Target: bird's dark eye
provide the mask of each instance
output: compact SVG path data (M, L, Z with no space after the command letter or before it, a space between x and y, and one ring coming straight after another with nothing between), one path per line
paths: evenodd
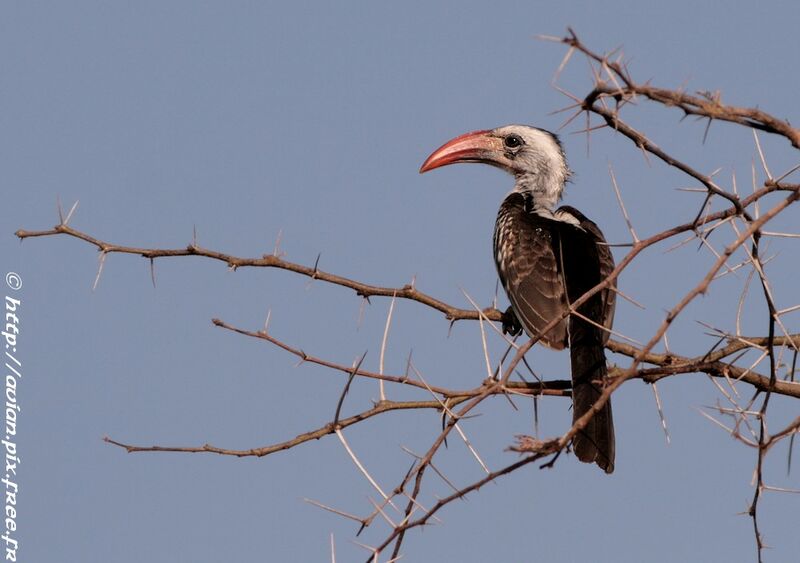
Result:
M504 142L505 147L513 149L522 146L524 143L520 136L512 134L505 137Z

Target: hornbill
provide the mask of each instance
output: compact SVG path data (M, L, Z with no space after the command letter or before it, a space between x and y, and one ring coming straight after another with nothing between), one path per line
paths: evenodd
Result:
M570 174L563 149L557 137L548 131L524 125L509 125L490 130L477 131L456 137L432 153L420 168L420 174L453 163L475 162L488 164L504 170L515 177L515 187L501 204L494 231L494 256L498 273L511 305L504 315L504 330L518 333L520 324L531 337L554 349L570 348L572 382L573 422L589 411L602 391L607 374L604 346L607 341L615 310L615 288L610 287L596 294L546 332L542 332L546 325L566 314L571 303L605 279L614 268L613 257L599 227L575 208L568 206L556 207ZM611 405L608 401L573 439L573 448L579 461L596 463L609 474L614 470L615 444Z

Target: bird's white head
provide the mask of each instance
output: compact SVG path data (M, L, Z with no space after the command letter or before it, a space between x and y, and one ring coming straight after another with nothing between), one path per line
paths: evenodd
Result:
M570 173L563 150L557 137L548 131L525 125L508 125L490 130L475 131L455 138L443 145L429 156L420 169L420 173L454 163L475 162L488 164L503 169L516 177L515 190L532 196L536 206L552 210L560 198Z

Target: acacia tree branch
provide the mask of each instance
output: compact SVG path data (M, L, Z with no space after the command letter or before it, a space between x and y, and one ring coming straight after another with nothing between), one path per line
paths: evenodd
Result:
M661 366L657 368L638 369L635 377L640 378L649 383L653 383L672 375L702 372L717 377L726 378L747 383L759 391L770 390L774 393L800 399L800 383L791 381L771 381L770 377L762 375L753 370L740 367L730 363L719 361L723 358L749 347L759 347L769 338L765 337L750 338L738 340L716 352L691 358L672 353L656 353L650 352L641 355L641 362ZM626 343L609 340L606 347L610 350L633 358L642 353L641 349ZM775 337L775 345L780 346L798 342L800 335L791 335L787 337ZM625 371L619 368L608 370L611 378L620 377Z
M676 107L682 110L685 115L694 115L724 121L781 136L787 139L795 149L800 149L800 130L791 126L788 120L781 120L758 108L744 108L723 104L717 96L706 95L702 96L693 96L680 91L659 88L634 82L626 68L620 62L610 60L607 56L596 53L583 44L572 29L568 27L568 33L561 42L580 52L614 74L616 78L624 83L625 88L609 89L608 94L613 95L629 96L633 94L641 95L666 107Z
M102 439L108 443L124 448L128 453L141 452L172 452L195 453L211 453L239 457L262 457L277 452L287 450L306 442L319 439L327 435L335 433L337 429L342 429L386 412L404 410L432 409L439 412L442 408L440 401L381 401L372 408L352 416L328 423L318 429L301 434L290 440L263 447L243 450L229 449L217 447L210 444L195 447L175 446L141 446L128 444L118 441L106 436ZM454 406L466 401L469 397L453 397L448 399Z
M218 319L212 319L214 325L239 334L266 341L298 357L301 361L315 364L348 374L352 373L367 378L404 385L430 391L440 395L445 398L462 397L472 397L484 392L479 388L468 390L456 390L428 384L424 382L414 380L407 376L396 376L377 373L359 367L358 369L310 355L304 351L292 346L264 331L250 331L235 327ZM570 396L563 390L571 388L571 382L564 380L553 380L537 382L510 382L508 387L517 391L534 395Z
M230 268L235 270L244 267L261 267L282 269L315 279L354 290L359 296L367 298L373 296L396 297L419 302L445 314L446 318L453 320L469 319L476 320L481 317L478 311L453 307L418 290L411 284L396 288L372 285L303 265L285 260L274 254L266 254L258 258L240 257L201 247L193 243L184 248L164 249L144 248L120 245L107 242L75 229L63 222L49 230L31 231L20 229L14 234L20 239L65 235L82 240L96 247L104 255L116 253L138 255L151 260L159 258L195 256L208 258L225 263ZM498 312L486 313L493 320L500 320Z

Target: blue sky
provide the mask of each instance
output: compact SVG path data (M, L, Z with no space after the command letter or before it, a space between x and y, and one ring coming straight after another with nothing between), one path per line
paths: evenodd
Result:
M196 232L199 245L244 257L273 252L278 237L287 259L326 270L379 285L400 286L415 278L419 288L454 305L468 306L462 288L484 307L492 302L497 282L490 250L495 212L511 180L485 167L455 167L419 177L418 166L433 149L459 133L518 121L557 130L567 100L549 85L565 48L535 39L538 34L560 35L571 25L591 48L604 52L622 44L634 77L668 87L722 91L724 100L797 121L797 6L791 3L508 2L296 4L184 2L4 2L0 8L0 166L3 189L1 252L3 269L22 276L21 330L19 539L21 560L107 562L330 561L330 534L335 535L337 561L362 560L368 555L353 543L356 525L302 502L307 497L351 513L369 513L371 489L334 436L262 459L176 454L128 454L101 441L103 436L141 445L256 447L286 439L331 421L344 381L340 375L305 364L269 345L215 328L211 317L257 331L270 311L272 334L317 355L347 364L367 350L366 366L376 369L389 300L376 298L365 309L353 292L276 270L227 268L197 257L157 261L155 289L143 258L111 254L95 291L98 252L84 243L61 237L17 242L14 230L49 228L57 222L57 199L67 208L80 201L70 225L110 242L147 247L184 247ZM618 458L612 477L567 455L549 472L530 466L443 510L441 525L409 532L404 552L408 561L750 561L755 557L751 521L745 516L755 455L697 413L720 396L704 376L690 375L666 380L659 387L673 442L666 445L649 386L630 381L614 395ZM607 173L611 163L640 236L692 219L701 199L674 189L690 182L657 162L648 165L627 141L606 131L594 133L589 151L577 124L560 132L575 176L564 200L589 214L615 243L629 239ZM474 322L450 326L442 316L414 302L397 303L385 371L402 374L409 351L428 380L460 389L476 386L485 376L479 330ZM715 170L749 188L750 166L756 155L751 132L716 124L703 145L703 125L644 103L629 118L658 143L707 173ZM677 299L697 281L692 269L708 263L708 254L692 245L672 255L655 249L624 273L619 284L649 309L619 303L616 328L645 341ZM377 480L391 489L412 462L400 445L422 452L440 429L432 414L391 414L348 430L347 437ZM691 307L669 333L674 351L694 355L714 344L696 319L731 329L743 277L730 277ZM464 429L493 469L515 459L506 449L515 434L533 432L531 404L514 411L498 398ZM761 506L768 561L789 561L799 550L796 497L768 493ZM482 474L461 443L453 439L439 462L450 477L465 485ZM783 306L792 305L796 250L787 245L770 273ZM565 432L570 419L567 400L541 400L541 431L548 437ZM567 356L536 349L528 357L544 375L563 378ZM761 137L773 169L786 170L797 161L786 142ZM375 383L357 381L344 406L347 413L368 408L377 395ZM590 89L588 66L576 56L560 80L578 94ZM767 471L774 484L797 487L796 473L786 478L786 449L775 450ZM745 315L745 333L765 333L756 299ZM796 404L777 400L774 407L775 425L795 415ZM378 543L387 530L377 521L358 541ZM444 485L432 480L425 499L448 493Z

